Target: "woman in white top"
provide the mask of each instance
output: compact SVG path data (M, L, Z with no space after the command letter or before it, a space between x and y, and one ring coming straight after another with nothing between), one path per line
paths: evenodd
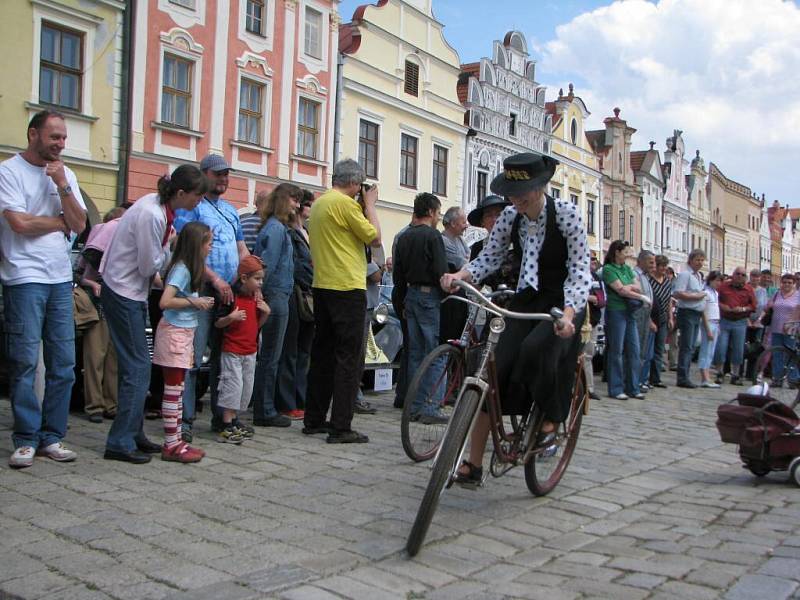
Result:
M701 327L701 342L698 360L698 367L700 371L702 380L700 386L708 388L720 388L719 384L713 382L710 373L710 368L713 358L718 337L720 317L719 300L717 289L722 282L722 274L718 271L711 271L706 278L705 286L706 300L703 315L703 327Z

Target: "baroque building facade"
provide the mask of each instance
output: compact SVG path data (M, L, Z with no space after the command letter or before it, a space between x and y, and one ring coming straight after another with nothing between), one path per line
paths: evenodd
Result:
M631 152L631 167L633 171L635 181L641 190L642 196L641 249L650 251L656 254L662 254L661 224L663 215L664 175L660 154L654 147L656 142L650 142L650 150Z
M504 159L511 155L531 150L550 155L551 135L551 121L545 111L545 88L535 81L536 62L530 58L526 37L520 31L509 31L502 41L494 41L491 58L482 58L479 62L462 65L457 88L459 99L466 110L463 121L469 128L466 139L464 176L463 205L466 210L472 209L490 192L489 185L494 177L501 171Z
M750 188L726 177L713 161L709 167L709 180L708 191L714 205L719 207L725 234L724 251L722 269L724 273L731 274L736 267L748 267L748 249L750 242L750 226L747 221L751 216L750 206L752 202L752 194Z
M443 36L443 25L432 16L432 0L378 0L377 4L363 5L356 9L351 22L342 26L340 35L342 88L338 150L337 159L349 157L356 159L364 166L369 182L379 185L378 211L384 239L389 240L410 221L415 196L421 192L432 192L441 199L443 212L450 206L461 205L465 140L464 111L457 94L457 84L461 70L459 56Z
M689 235L690 243L689 248L693 249L698 248L704 251L708 260L713 251L711 213L711 203L707 193L706 184L708 175L704 162L698 149L690 164L690 174L686 176L687 197L690 216L689 227Z
M92 223L99 223L101 215L118 203L119 172L124 164L123 115L124 108L123 67L126 61L125 42L130 31L126 3L121 0L34 0L3 3L3 17L0 21L0 46L4 60L2 99L0 103L0 120L4 126L0 149L0 161L9 158L27 147L27 125L34 114L45 109L59 111L65 116L68 135L61 158L75 173Z
M134 71L132 77L131 152L127 190L128 199L135 199L153 190L158 177L180 163L197 162L208 153L222 154L234 169L225 197L241 208L252 204L256 192L270 189L282 181L291 181L316 192L329 186L329 165L332 159L335 79L339 20L334 0L151 0L136 2Z
M599 161L586 135L585 122L590 114L583 100L574 94L574 86L570 82L566 96L561 89L555 102L547 102L545 106L552 129L551 154L560 161L550 184L550 194L563 199L568 199L579 207L587 234L587 239L590 249L598 252L602 252L601 233L601 215L600 204L602 175L599 169Z
M627 240L635 247L641 247L641 234L639 225L641 221L641 191L635 183L630 160L631 137L636 130L619 117L620 108L613 108L614 116L604 118L605 129L586 132L599 161L599 169L602 174L601 188L602 220L602 249L604 253L612 241L618 239Z
M688 202L688 191L686 187L684 174L688 165L684 157L685 147L681 130L675 129L671 137L666 139L666 149L664 157L665 191L663 202L663 215L662 252L670 259L670 264L676 273L685 269L689 251L688 225L690 216Z

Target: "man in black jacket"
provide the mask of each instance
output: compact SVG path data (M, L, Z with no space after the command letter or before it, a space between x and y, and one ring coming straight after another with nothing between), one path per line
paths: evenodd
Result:
M440 278L447 270L447 262L443 240L436 228L440 218L440 201L434 194L422 193L415 198L414 207L415 223L398 239L394 255L394 267L393 278L397 302L407 321L408 337L406 338L408 355L408 375L415 373L425 356L433 350L438 343L440 312L439 308L443 293L438 283ZM422 407L422 398L405 398L406 402L413 402L413 412L424 423L447 422L447 418L442 415L436 399ZM435 373L431 372L429 377L434 378ZM428 388L423 381L423 390Z

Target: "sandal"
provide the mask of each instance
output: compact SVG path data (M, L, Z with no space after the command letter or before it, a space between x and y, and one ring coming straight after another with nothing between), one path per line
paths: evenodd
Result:
M464 460L457 471L454 480L454 482L460 485L474 489L481 485L483 480L483 471L482 466L476 466L468 461ZM467 472L462 472L461 468L466 468Z

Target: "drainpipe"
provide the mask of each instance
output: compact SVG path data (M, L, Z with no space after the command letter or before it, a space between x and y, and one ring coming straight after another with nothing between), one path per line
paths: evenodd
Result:
M129 0L123 12L123 32L121 78L120 139L118 162L119 166L116 200L117 205L122 205L127 199L127 192L129 173L130 151L132 99L131 88L133 84L131 77L133 70L133 24L137 1Z
M340 148L340 136L342 103L343 91L343 71L344 57L342 53L338 51L337 56L336 98L335 101L334 128L333 162L334 164L339 160Z

